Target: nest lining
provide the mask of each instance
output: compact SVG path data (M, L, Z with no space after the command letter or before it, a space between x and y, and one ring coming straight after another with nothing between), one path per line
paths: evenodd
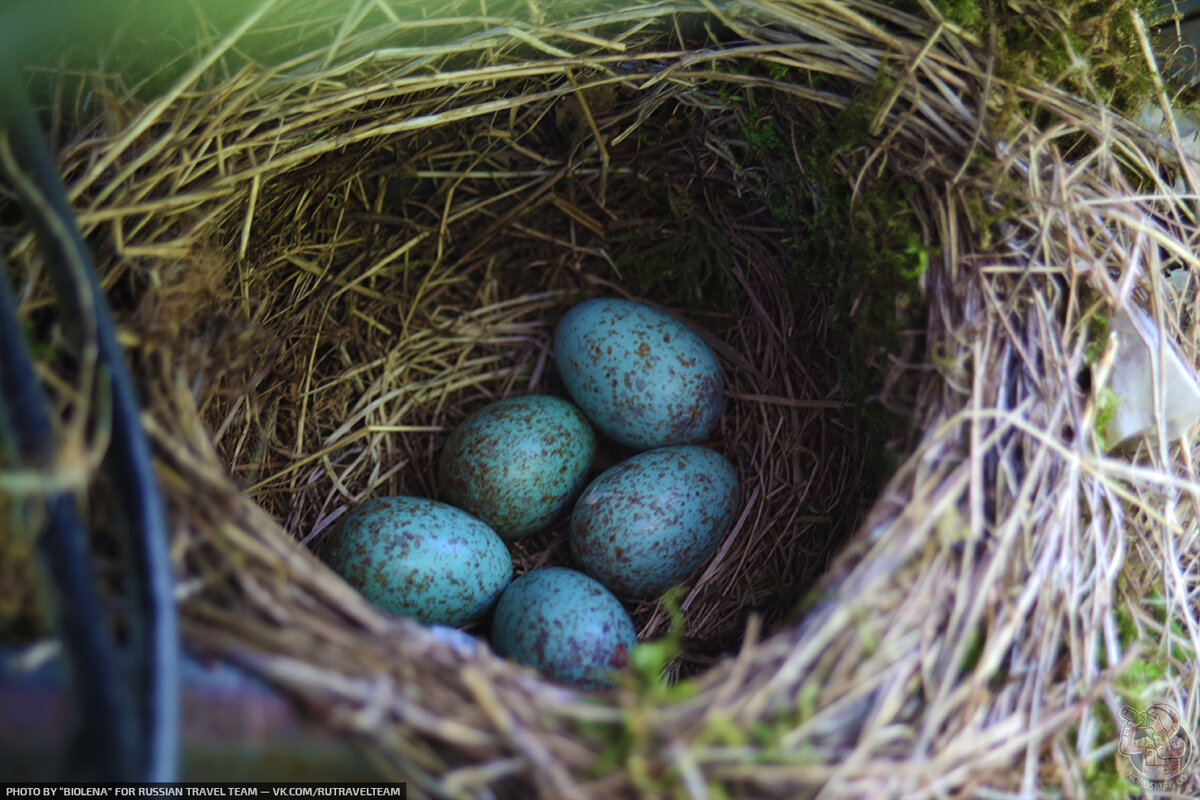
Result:
M367 56L387 35L360 18L344 40L279 69L211 75L105 134L78 137L61 155L135 358L172 515L188 644L243 662L294 693L330 724L364 738L384 767L431 795L652 793L858 796L968 794L982 786L1013 791L1047 783L1081 794L1129 648L1175 629L1156 696L1174 700L1195 729L1196 703L1179 692L1188 670L1171 647L1196 648L1194 550L1194 477L1188 448L1144 450L1137 465L1099 455L1089 434L1096 410L1075 379L1086 367L1088 319L1170 258L1190 268L1194 225L1165 183L1149 194L1127 182L1131 168L1153 181L1161 153L1101 107L1046 86L1007 88L1056 116L1056 127L1015 126L1001 142L965 100L1000 82L968 37L866 2L827 6L750 2L720 8L648 6L551 22L477 20L482 32L382 58ZM434 494L432 462L450 424L494 397L557 389L547 343L555 317L582 296L623 293L640 280L638 295L670 299L711 335L733 398L713 442L741 470L744 512L723 549L684 596L684 656L673 669L697 677L671 688L640 674L597 702L481 653L464 654L372 609L304 550L349 503L381 493ZM747 96L795 143L879 85L879 71L902 56L908 66L877 102L878 137L835 162L847 185L913 181L913 209L940 250L923 279L929 305L914 407L921 438L864 520L864 435L841 390L829 291L797 276L788 230L764 207L742 125ZM710 251L712 241L727 243L721 307L686 291L699 277L636 275L638 261ZM566 558L560 529L518 547L524 569ZM667 632L670 615L656 602L633 607L643 639ZM785 620L802 587L826 573L802 622ZM1133 587L1160 586L1162 612L1149 610ZM785 74L731 68L753 61L787 67ZM19 242L13 259L36 278L36 263ZM1077 151L1069 164L1054 145L1069 134ZM36 317L42 301L31 277L26 309ZM840 538L856 530L852 544L824 570Z

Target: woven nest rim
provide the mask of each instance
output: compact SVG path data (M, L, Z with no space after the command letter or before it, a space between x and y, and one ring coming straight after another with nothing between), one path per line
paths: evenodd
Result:
M1195 225L1163 171L1180 155L1102 106L1048 85L1013 85L992 73L980 43L945 19L921 19L867 2L822 5L745 1L727 6L655 5L557 20L513 19L446 44L372 57L385 28L354 27L336 44L275 69L247 69L204 85L189 73L155 104L105 130L84 128L60 154L81 222L110 253L106 284L119 285L136 266L167 281L127 318L144 324L126 343L142 362L148 429L159 452L185 578L181 597L188 643L245 664L310 703L330 725L366 739L389 769L435 796L535 787L550 797L678 790L699 798L719 786L734 794L864 796L1030 790L1046 778L1018 762L1056 769L1052 782L1082 795L1093 751L1124 696L1119 681L1138 647L1168 637L1154 694L1175 703L1194 730L1198 700L1183 693L1187 653L1196 653L1195 537L1182 538L1196 516L1192 451L1163 441L1126 459L1105 455L1091 435L1098 408L1077 377L1088 371L1089 320L1130 303L1131 290L1167 265L1192 269ZM295 296L322 285L387 306L379 281L432 280L413 253L439 226L407 233L364 273L354 259L333 275L281 221L312 203L274 208L263 187L297 176L320 183L319 165L379 154L379 142L551 114L557 100L580 97L577 175L611 178L613 149L666 102L712 117L733 113L714 86L798 99L835 115L875 88L893 53L906 65L874 109L875 141L839 161L847 183L860 189L884 168L891 180L922 178L912 205L939 249L921 280L929 301L915 407L919 440L821 581L819 595L803 619L766 636L754 615L733 652L674 688L636 675L600 700L556 686L480 650L465 654L408 622L382 617L303 549L230 478L231 465L254 465L226 435L236 422L251 431L271 409L257 407L243 419L213 409L253 391L261 377L246 363L243 379L206 396L195 350L177 352L178 373L147 355L174 333L160 326L176 315L190 345L263 345L255 336L285 311L265 303L212 328L187 318L198 298L219 309L227 281L245 290L243 266L271 249L289 254ZM543 286L513 301L481 292L465 324L531 360L521 376L547 375L536 340L546 332L521 315L561 306L580 285L564 264L547 264ZM515 177L514 201L476 238L443 242L486 288L505 274L478 257L481 245L505 233L529 238L519 214L563 178L563 164L543 164ZM1002 141L960 97L988 98L995 87L1051 116L1037 125L1014 118ZM395 379L398 367L462 354L464 349L425 352L419 335L410 352L368 363L378 374L344 371L332 385ZM517 385L484 349L456 400L477 403ZM361 311L364 328L390 331L428 312L427 330L439 331L437 298L462 289L449 283L393 319ZM667 15L719 21L732 41L680 41L652 26ZM327 446L292 448L289 480L334 469ZM437 422L368 434L413 435L396 453L428 461ZM616 85L639 98L603 128L589 102ZM457 211L489 219L494 197L429 209L445 235ZM317 535L331 519L329 498L357 493L335 485L298 530ZM601 221L578 196L556 206L579 231ZM716 69L749 58L794 71L781 77ZM1194 362L1196 332L1167 314L1172 338ZM311 335L301 410L314 387L319 347ZM14 245L12 261L37 276L26 238ZM550 243L576 259L605 260L574 241ZM358 486L372 492L399 474L370 471ZM648 609L645 629L665 633L671 614ZM486 66L435 71L433 65L478 57ZM282 4L263 3L249 24L271 19ZM346 181L344 201L376 197ZM519 80L529 88L503 97L485 96ZM31 277L25 311L43 308ZM612 293L617 284L593 274L590 285ZM587 202L604 209L607 185ZM710 164L733 162L718 146ZM770 339L769 323L745 335ZM339 444L351 429L326 431ZM1066 160L1055 142L1077 148ZM814 89L816 72L834 82Z

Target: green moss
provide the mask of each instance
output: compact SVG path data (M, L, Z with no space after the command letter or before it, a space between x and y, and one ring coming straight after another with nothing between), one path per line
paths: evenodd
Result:
M839 380L849 400L856 405L871 442L868 470L879 481L893 471L900 455L884 446L903 419L874 400L893 355L900 350L902 332L917 323L923 306L919 282L938 252L925 238L913 204L919 190L917 183L898 180L867 180L856 197L848 179L865 153L873 117L890 90L890 79L883 75L839 114L818 120L802 137L785 137L776 122L784 113L751 97L736 107L747 146L747 164L772 215L791 229L786 241L795 255L789 282L794 293L827 292L831 299L830 321L839 346Z
M944 20L961 28L971 31L977 28L983 19L983 11L978 0L932 0L931 4ZM919 0L884 0L885 4L912 15L922 17L926 16L926 12Z
M1086 329L1086 339L1084 359L1085 366L1092 372L1092 390L1096 391L1094 371L1096 366L1100 361L1108 345L1109 335L1109 321L1106 315L1096 313L1087 318ZM1093 424L1093 431L1102 450L1106 450L1110 447L1106 437L1106 432L1118 405L1118 399L1114 391L1106 385L1095 394L1096 412Z
M1127 800L1131 797L1135 797L1142 789L1117 773L1115 766L1110 760L1092 762L1086 769L1084 777L1084 785L1086 789L1086 796L1091 800Z
M783 745L783 740L794 728L791 721L783 717L756 721L751 727L751 733L755 746L755 754L753 759L755 763L775 763L788 760Z
M627 244L631 246L615 248L619 254L615 263L624 285L634 296L651 297L667 305L686 308L690 311L739 311L744 301L744 294L731 269L734 257L733 248L728 238L704 207L704 198L698 191L672 186L648 187L657 197L651 204L672 209L672 221L666 226L656 221L624 233L609 235L606 240L612 244Z
M984 45L994 41L995 74L1014 85L1031 86L1045 82L1128 113L1141 109L1154 95L1154 76L1142 53L1137 26L1130 13L1139 15L1148 29L1169 19L1157 0L1045 0L1017 5L971 0L931 0L940 17ZM1003 134L1016 115L1036 122L1049 120L1049 114L1026 99L1011 95L993 99L1004 109L992 126ZM888 4L916 16L928 16L919 0L889 0Z
M971 632L960 666L960 675L964 676L974 671L980 660L986 641L986 627L981 625Z
M770 63L767 67L768 74L775 80L782 80L788 76L790 69L784 65L776 63Z
M1132 704L1145 703L1152 699L1153 687L1161 682L1167 674L1167 665L1157 657L1135 659L1122 671L1115 681L1116 688L1123 698Z
M682 586L669 590L662 600L670 621L668 634L656 640L639 644L631 652L632 669L625 677L623 686L630 699L622 705L622 724L614 729L609 725L593 732L606 740L605 747L589 770L592 776L602 776L622 767L642 796L670 796L673 789L680 785L680 777L664 762L661 743L655 735L655 715L660 707L685 701L697 692L697 684L691 680L682 680L669 685L664 678L668 665L681 653L686 620L679 603L686 592Z
M639 795L645 797L667 797L672 783L661 768L661 763L658 758L638 753L630 756L626 763L626 772Z
M866 174L853 195L849 180L863 167L865 155L877 142L870 127L892 88L892 70L884 66L873 85L863 91L840 113L818 119L798 137L782 126L789 113L741 85L722 97L738 115L752 173L758 177L760 193L773 216L792 229L787 241L794 251L793 291L827 290L832 298L831 323L840 345L841 385L868 428L868 471L877 481L892 473L900 455L886 445L907 422L899 412L875 402L907 332L918 327L923 313L922 278L939 252L912 208L922 199L920 182ZM1141 107L1152 94L1153 76L1143 57L1132 11L1151 24L1161 18L1155 0L1117 0L1108 3L1077 0L1051 0L1022 7L1021 14L1005 5L971 0L931 0L938 16L980 44L994 43L995 70L1010 88L998 83L989 127L1002 137L1011 125L1049 122L1051 113L1014 88L1048 83L1127 112ZM993 232L1024 201L1024 190L1001 164L989 165L982 149L973 152L973 168L986 177L987 189L965 199L972 232L984 248L991 247ZM889 5L922 17L928 5L912 0L890 0ZM1082 134L1059 144L1068 151L1089 145ZM905 398L908 387L891 385L888 396ZM770 75L780 73L777 64L758 68ZM1096 428L1102 431L1109 418L1100 413Z
M1173 617L1169 619L1166 616L1166 603L1160 591L1154 591L1145 601L1146 605L1151 609L1156 619L1170 631L1170 644L1160 643L1160 649L1173 660L1180 663L1192 663L1195 659L1196 655L1190 645L1190 640L1186 634L1183 626L1179 619Z
M1183 663L1192 663L1194 656L1183 643L1181 626L1174 620L1166 621L1161 594L1156 592L1144 599L1149 612L1179 636L1179 641L1173 642L1169 654L1165 647L1145 647L1146 633L1138 623L1128 605L1119 605L1115 610L1118 633L1124 650L1143 642L1140 657L1132 660L1114 680L1114 687L1122 701L1140 710L1162 699L1164 684L1172 672L1171 660ZM1120 738L1117 723L1106 704L1098 702L1091 708L1097 723L1094 745L1103 754L1085 767L1084 778L1087 798L1124 798L1137 793L1138 787L1127 780L1119 767L1121 761L1114 753ZM1108 663L1101 653L1101 665L1107 667Z
M1096 414L1093 426L1097 441L1102 451L1108 450L1110 444L1107 440L1106 431L1114 415L1119 403L1118 397L1111 387L1104 386L1096 396Z
M933 0L933 5L947 21L968 30L973 29L978 26L983 18L983 13L977 0Z
M1144 597L1139 598L1139 602L1158 627L1170 631L1169 646L1166 637L1155 636L1142 629L1128 605L1119 605L1114 613L1122 646L1126 649L1152 636L1153 648L1143 648L1143 658L1136 660L1127 668L1118 681L1131 691L1162 679L1166 674L1171 661L1186 664L1195 660L1196 655L1192 650L1182 625L1178 619L1166 617L1166 603L1161 591L1156 589Z
M1178 665L1190 665L1196 660L1179 620L1167 619L1164 598L1160 590L1152 591L1148 596L1134 599L1159 627L1171 632L1169 644L1153 630L1144 629L1129 606L1128 582L1122 579L1117 586L1122 599L1114 612L1122 648L1127 650L1140 644L1139 657L1132 660L1114 680L1114 687L1123 701L1139 711L1164 699L1164 692ZM1089 789L1087 797L1126 797L1129 785L1119 770L1120 758L1098 759L1087 767L1084 780ZM1120 741L1117 723L1106 705L1098 703L1092 708L1099 724L1095 744L1100 747ZM1101 651L1101 667L1109 666Z
M1191 664L1195 657L1185 643L1182 626L1175 619L1167 620L1161 592L1155 591L1146 597L1137 599L1157 622L1171 630L1173 637L1171 646L1146 647L1147 632L1141 626L1125 601L1115 609L1118 634L1123 648L1127 650L1142 642L1141 655L1129 663L1114 680L1114 687L1122 701L1140 710L1162 700L1164 683L1172 674L1172 662ZM1107 705L1097 701L1092 710L1097 723L1095 745L1104 754L1085 767L1084 780L1088 798L1125 798L1141 790L1126 779L1120 768L1121 759L1114 754L1119 738L1118 725ZM1117 586L1123 595L1128 589L1128 582L1121 578ZM1101 667L1108 667L1108 661L1101 653Z
M860 606L855 611L856 627L861 650L861 656L864 660L870 657L878 647L878 638L870 623L870 613L864 608Z
M671 684L665 682L664 677L668 666L683 650L682 643L687 621L679 603L685 594L683 586L675 586L664 595L662 602L670 621L668 633L658 639L636 645L631 654L635 688L644 705L656 705L663 702L677 702L693 695L697 689L693 681L684 680Z
M714 744L729 747L741 747L747 745L749 732L743 726L732 719L728 714L719 712L710 712L705 719L705 728L696 739L698 743L704 745Z
M820 681L813 679L803 685L794 710L770 713L752 723L748 730L750 743L754 746L753 763L813 764L819 761L811 744L805 741L796 741L795 730L815 714L816 704L820 689Z
M732 795L723 782L716 779L711 779L708 784L709 797L713 800L732 800Z
M1098 800L1124 800L1140 792L1140 788L1131 783L1118 771L1115 756L1100 756L1086 765L1084 772L1084 784L1087 798ZM1103 702L1097 701L1092 707L1092 712L1097 724L1096 744L1101 745L1111 744L1115 747L1115 743L1119 741L1119 734L1111 713Z
M802 684L797 700L797 714L800 722L806 721L815 715L822 685L816 679L811 679Z
M1144 58L1131 12L1138 15L1150 26L1165 18L1157 0L1099 0L1092 2L1073 0L1049 0L1041 12L1033 15L1007 11L1000 19L1000 52L1005 63L1020 68L1019 76L1034 75L1090 98L1099 100L1125 112L1137 110L1153 95L1154 77Z
M605 741L604 747L585 773L590 777L595 778L610 774L626 762L632 749L633 742L625 729L595 723L585 722L579 724L579 732L590 739Z
M1109 321L1107 316L1102 314L1095 314L1089 318L1087 329L1087 343L1085 349L1085 366L1092 367L1099 361L1107 345L1109 334Z

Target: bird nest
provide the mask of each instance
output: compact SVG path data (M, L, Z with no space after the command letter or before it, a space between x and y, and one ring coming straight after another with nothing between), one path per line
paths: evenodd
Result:
M1179 144L1150 136L1112 110L1114 101L1056 84L981 32L920 3L908 13L864 0L546 6L405 8L403 3L268 2L196 50L196 62L131 91L110 73L84 75L79 84L108 91L56 93L60 166L117 317L140 389L168 507L186 647L240 663L285 690L329 727L358 739L385 773L427 796L936 797L1039 791L1077 797L1124 789L1118 713L1123 703L1168 702L1196 729L1197 590L1196 477L1191 443L1162 439L1112 457L1099 439L1106 360L1105 318L1141 291L1154 308L1162 270L1196 268L1194 207L1175 192ZM687 318L716 352L729 389L726 411L708 443L731 459L742 481L738 518L714 557L671 596L627 604L644 646L614 690L584 693L376 610L311 553L326 530L355 503L384 494L436 495L434 462L447 433L471 411L509 394L561 392L549 343L556 319L576 301L601 294L649 300ZM54 333L37 258L18 228L5 240L33 329ZM513 545L517 570L571 562L562 526ZM1159 315L1186 361L1195 361L1197 333L1190 321ZM1124 16L1128 49L1151 75L1150 37ZM46 357L46 384L68 404L63 361Z

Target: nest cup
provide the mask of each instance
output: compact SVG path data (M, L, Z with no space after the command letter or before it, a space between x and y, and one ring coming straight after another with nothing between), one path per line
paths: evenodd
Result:
M994 47L931 9L918 17L866 2L583 7L412 8L264 2L187 68L160 73L133 94L104 74L82 80L111 90L51 111L61 166L135 367L170 513L186 646L240 663L286 690L328 726L358 739L386 774L429 796L915 797L1059 786L1064 795L1092 796L1098 780L1123 781L1117 710L1135 699L1173 703L1194 731L1197 699L1181 691L1196 649L1195 482L1191 445L1162 439L1127 458L1106 457L1096 435L1104 377L1100 322L1142 285L1157 308L1157 272L1195 266L1189 243L1198 232L1173 189L1179 153L1096 101L1039 80L997 73ZM343 512L369 496L437 493L435 459L448 431L469 413L502 396L561 392L549 344L556 319L591 295L647 299L685 318L717 352L730 399L711 441L739 470L739 517L717 553L675 598L627 604L646 647L617 689L583 694L374 610L311 553ZM18 234L5 239L34 330L54 330L32 246ZM571 562L562 524L513 546L518 570ZM1196 330L1168 314L1171 343L1194 363ZM1130 667L1152 664L1154 679L1133 686Z

